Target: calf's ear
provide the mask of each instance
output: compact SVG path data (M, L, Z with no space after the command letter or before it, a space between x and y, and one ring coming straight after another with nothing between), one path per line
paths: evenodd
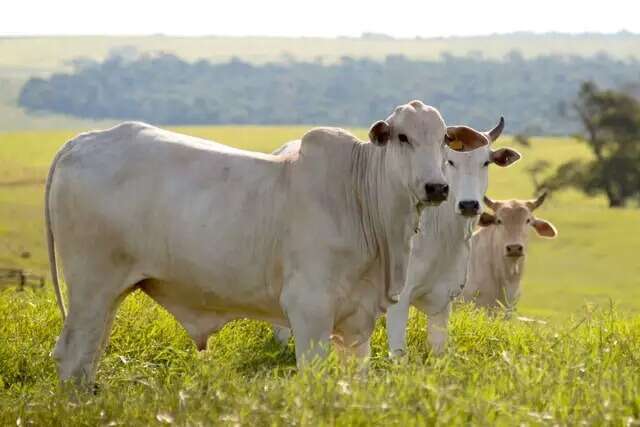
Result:
M495 224L496 217L493 215L487 212L483 212L480 216L478 223L479 226L483 227L487 227L491 225Z
M549 238L555 238L558 234L556 229L553 224L545 220L541 219L534 219L531 223L532 226L536 231L539 236Z
M379 146L383 146L387 144L390 139L391 135L391 126L385 121L381 120L374 123L371 127L369 131L369 138L372 143Z
M502 148L491 152L491 161L498 166L503 167L509 166L519 160L521 157L520 153L510 148Z

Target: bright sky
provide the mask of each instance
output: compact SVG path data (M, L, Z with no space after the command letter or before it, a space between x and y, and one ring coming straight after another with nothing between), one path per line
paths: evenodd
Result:
M547 32L616 32L622 30L640 32L640 1L636 0L427 0L314 0L199 0L146 1L138 0L4 0L0 16L0 35L56 34L114 34L225 35L312 36L333 37L341 35L358 36L364 32L384 33L397 37L468 35L522 31Z

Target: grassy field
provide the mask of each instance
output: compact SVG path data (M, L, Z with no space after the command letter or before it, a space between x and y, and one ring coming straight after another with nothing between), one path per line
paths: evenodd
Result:
M100 366L98 380L103 390L95 397L57 386L54 364L48 355L60 330L60 319L51 290L18 292L11 288L0 292L0 425L140 425L175 423L180 425L369 424L427 425L466 424L597 424L630 425L640 422L640 306L640 266L638 262L640 209L609 210L603 198L588 199L572 190L555 194L538 213L555 224L560 232L557 240L532 239L519 312L537 321L491 319L467 306L455 312L452 322L452 343L442 360L429 357L424 345L425 316L412 314L409 333L409 361L394 366L386 358L383 320L375 333L370 373L364 377L331 361L305 372L295 374L293 346L279 349L265 324L249 321L235 322L210 339L208 351L199 354L175 320L141 294L130 297L119 312L110 346ZM47 274L42 224L42 183L53 154L74 132L25 132L0 134L0 267L16 266ZM571 139L533 138L531 149L518 147L525 159L508 170L493 169L489 195L495 198L531 197L532 185L524 169L536 160L544 158L555 164L573 157L589 156L586 148ZM218 127L180 129L185 132L245 148L268 151L302 134L305 128Z

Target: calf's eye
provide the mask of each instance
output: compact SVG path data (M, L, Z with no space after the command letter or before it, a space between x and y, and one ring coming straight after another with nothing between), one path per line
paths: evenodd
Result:
M450 166L455 167L455 165L453 161L449 160L447 161Z
M502 220L498 218L495 220L495 223L499 225L500 224L502 224Z
M407 143L409 142L408 137L404 134L399 134L398 137L401 142Z
M490 163L490 161L486 161L483 163L483 167L487 167Z

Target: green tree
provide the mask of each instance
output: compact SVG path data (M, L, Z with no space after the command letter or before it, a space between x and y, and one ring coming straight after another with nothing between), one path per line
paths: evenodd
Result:
M592 82L584 82L581 87L574 106L583 128L583 133L578 137L590 147L594 155L594 159L590 161L573 160L561 165L550 178L544 181L541 185L552 190L564 187L574 187L590 195L594 195L604 193L608 199L610 207L624 207L628 200L632 198L640 199L640 103L632 96L612 90L601 90Z

